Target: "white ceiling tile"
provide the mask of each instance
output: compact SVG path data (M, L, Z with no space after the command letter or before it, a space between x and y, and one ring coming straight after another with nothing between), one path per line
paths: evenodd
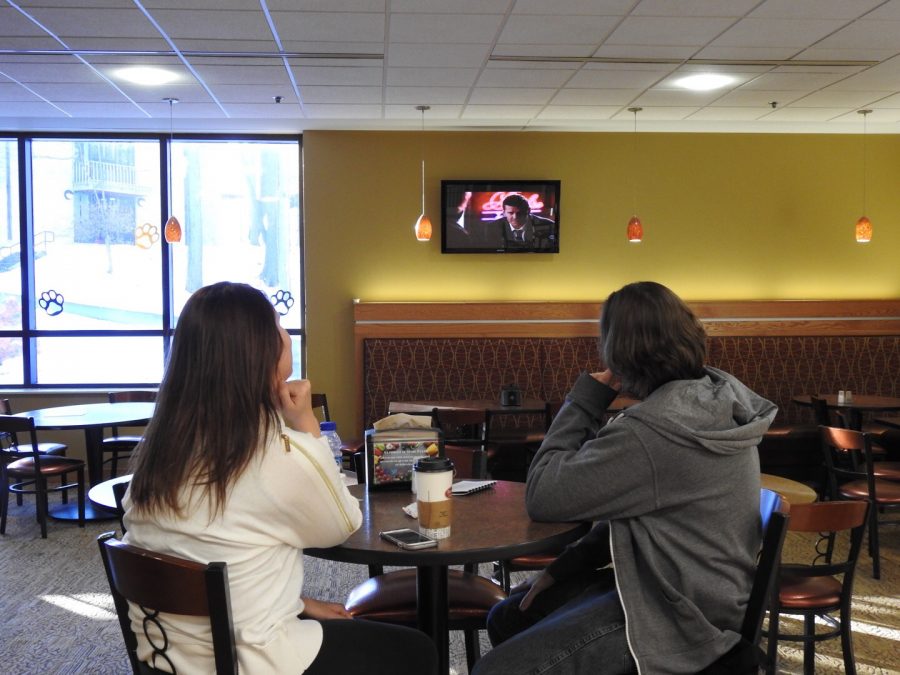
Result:
M766 114L769 110L765 108L755 107L719 107L711 108L707 107L699 110L689 116L688 119L694 120L723 121L749 121L758 119Z
M773 72L760 75L744 85L743 88L778 91L782 90L806 93L829 85L844 77L838 74L828 73L819 74L802 72L803 73Z
M163 98L172 97L179 99L177 110L185 109L189 104L200 103L209 103L210 97L203 87L194 82L179 84L170 84L163 87L139 87L134 85L122 86L121 89L133 100L149 111L155 106L165 110L166 117L168 115L168 103L164 102ZM121 100L120 96L116 93L113 100ZM173 114L178 115L177 111Z
M416 87L388 86L385 90L385 102L395 104L407 104L412 105L425 104L429 105L438 104L460 104L464 103L469 92L469 88L451 87Z
M728 92L709 104L713 107L742 107L762 109L772 109L771 103L776 102L776 107L786 105L798 99L802 95L791 92L750 89L742 87L735 90Z
M547 103L556 91L555 89L504 88L474 88L468 102L473 105L488 104L503 104L522 105L533 104L542 105Z
M136 117L137 110L135 106L123 100L123 102L100 101L84 102L64 102L59 105L76 118L127 118Z
M161 10L154 12L153 16L167 34L177 42L180 38L219 40L224 41L229 39L250 40L267 40L272 38L271 32L262 13L258 11L241 11L217 9L213 11L205 10L180 9L176 10Z
M462 109L462 105L436 105L432 104L426 113L425 124L426 132L430 127L433 120L440 120L455 119L459 117ZM384 106L384 118L392 119L415 120L421 124L422 115L420 111L416 110L415 106L409 105L397 105L389 104Z
M61 105L62 111L47 103L42 102L14 101L4 102L2 108L2 115L1 119L5 117L13 118L17 117L34 118L51 118L68 119L67 112Z
M897 54L898 49L890 47L870 47L866 45L859 45L853 48L830 48L821 47L820 43L815 46L797 53L794 58L801 60L866 61L883 61Z
M625 16L634 4L634 0L554 0L550 2L543 0L516 0L513 10L513 14L541 14L564 15L598 15Z
M573 75L573 70L549 69L521 69L499 68L491 66L482 71L477 81L477 87L497 87L501 88L514 87L560 87Z
M881 48L893 51L895 55L900 49L900 21L876 20L859 20L821 40L816 46L823 48L858 48L862 46L869 48Z
M387 70L387 84L401 86L449 86L468 87L473 85L478 77L479 70L474 68L400 68L392 67Z
M319 104L309 104L304 106L308 117L315 119L379 119L381 116L381 107L370 105L341 105Z
M289 102L285 101L279 104L275 104L271 99L267 103L253 104L228 104L227 109L230 116L237 118L259 118L263 119L274 118L284 119L285 118L299 118L304 115L296 101Z
M620 106L629 104L642 93L642 89L579 89L567 88L558 92L552 100L552 104L564 106L598 106L607 105Z
M643 120L652 120L656 121L665 120L681 120L686 118L695 113L699 109L695 107L647 107L645 105L639 114L638 123L638 130ZM620 120L627 120L632 123L634 119L633 113L623 110L613 117L613 119Z
M415 67L481 67L485 62L488 56L487 49L475 45L461 44L454 45L446 44L427 45L423 44L398 44L392 43L388 49L388 64L392 67L398 66Z
M16 102L36 102L41 101L41 98L32 93L27 89L15 83L4 80L0 76L0 101L4 104Z
M630 17L625 19L607 40L605 45L637 45L702 46L714 38L731 25L732 20L723 18L652 17Z
M793 106L777 109L765 117L769 120L788 121L806 121L811 122L826 121L834 118L844 113L845 109L829 108L805 108Z
M497 15L463 14L456 15L440 14L413 14L392 14L390 20L390 38L392 42L402 43L453 44L491 44L500 26L502 17Z
M30 36L26 37L0 37L0 49L9 50L56 50L60 49L59 43L51 38L47 37L39 37Z
M199 63L194 66L203 81L210 85L234 83L259 84L280 84L289 82L286 69L277 61L271 60L267 64L251 65L206 65Z
M90 68L74 61L62 64L31 63L0 63L0 72L19 81L32 83L53 82L84 82L95 83L98 79L96 74Z
M31 15L47 28L65 41L69 38L78 37L89 37L103 35L138 38L151 38L158 37L159 33L140 11L133 7L128 9L102 8L79 8L70 6L57 8L47 7L33 7L25 8L27 13ZM97 30L101 25L103 30Z
M390 7L392 13L403 13L407 12L453 14L504 14L509 3L508 0L391 0Z
M819 19L806 18L801 20L795 19L743 19L712 42L712 46L763 47L791 47L804 48L814 43L842 27L845 22L841 20Z
M747 47L721 46L716 44L704 48L698 51L693 57L700 59L719 60L758 60L762 61L775 60L788 60L795 57L797 53L797 47Z
M285 83L280 85L272 84L220 84L212 88L213 92L217 99L224 104L235 103L248 103L267 104L272 103L275 96L283 96L283 101L287 103L296 101L296 97L289 85ZM301 88L301 93L306 94L306 88ZM375 90L380 97L380 88ZM332 89L344 89L339 86Z
M300 88L301 97L304 103L316 103L333 104L337 103L358 104L381 104L381 87L353 86L329 86L305 85Z
M540 112L537 119L552 120L563 120L567 119L572 120L582 119L587 120L609 119L620 110L619 106L558 105L550 105Z
M665 89L658 89L654 88L645 92L635 100L635 104L641 106L664 106L668 107L677 106L689 106L700 107L708 104L721 96L722 91L709 91L701 92L685 90Z
M13 7L4 5L0 7L0 45L7 37L14 36L22 38L42 36L46 36L46 32Z
M641 0L632 12L633 16L702 17L742 17L757 4L760 0Z
M294 67L293 70L295 79L299 85L360 85L381 86L383 73L383 67L373 67L366 65L356 65L354 66L314 66Z
M328 41L352 43L357 42L380 42L384 40L385 19L382 13L314 12L272 12L272 17L281 40L302 41Z
M269 39L263 40L250 40L200 39L182 38L175 41L177 49L183 52L224 52L237 53L272 52L276 50L276 46L273 40ZM189 56L190 61L200 57Z
M591 45L599 45L619 21L616 17L604 16L556 16L550 21L546 16L524 15L513 15L508 18L498 39L499 44L514 44L524 47L531 44L540 44L565 43Z
M461 116L465 119L497 119L509 121L513 123L525 121L536 116L541 110L540 106L487 105L486 105L467 105Z
M133 38L117 36L100 38L89 36L66 38L66 45L72 50L97 50L120 51L170 52L171 48L167 42L160 37ZM85 55L86 60L92 60L94 55ZM60 48L57 43L56 48Z
M511 44L497 44L493 49L493 56L519 56L544 57L572 57L583 58L591 56L594 51L594 45L579 45L566 43L562 44L533 44L523 45L509 43Z
M696 45L679 46L665 45L630 44L613 45L607 42L595 51L592 55L597 57L612 58L623 58L646 59L650 58L665 59L686 59L692 57L696 51Z
M812 93L795 101L794 104L800 107L820 107L825 108L834 107L857 108L867 107L874 101L882 98L885 94L876 92L863 92L835 90L830 88Z
M896 0L890 0L889 2L885 2L876 9L866 15L866 19L882 20L880 19L891 20L900 20L900 1Z
M748 15L755 18L773 18L806 19L812 16L824 19L852 19L869 11L884 1L882 0L767 0Z
M267 5L271 11L321 11L344 12L381 12L385 11L386 0L267 0ZM396 0L392 0L392 8L396 5ZM259 0L249 0L256 5ZM220 0L207 0L212 3Z
M646 88L654 85L668 74L668 70L655 70L643 71L626 69L626 66L619 66L618 69L583 69L574 75L566 85L575 89L579 87L604 89L609 88L615 89L624 88Z
M94 83L36 83L29 85L36 93L55 102L103 100L111 99L116 100L126 100L108 84L98 81L95 77Z
M339 58L341 54L359 55L364 54L384 55L384 42L358 42L350 43L344 42L298 41L281 39L284 53L323 54L336 54L335 58ZM360 59L356 58L352 59L359 63ZM375 62L381 59L371 59Z

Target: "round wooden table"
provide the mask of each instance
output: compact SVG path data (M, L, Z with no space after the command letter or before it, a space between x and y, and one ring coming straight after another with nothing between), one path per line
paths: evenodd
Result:
M111 426L141 426L147 424L153 414L155 404L144 402L124 402L122 403L94 403L38 409L16 413L17 417L33 417L36 430L60 430L83 429L85 434L85 443L88 484L92 487L102 480L102 446L103 428ZM51 517L64 520L77 519L77 504L54 506L50 511ZM94 508L89 501L85 505L85 520L98 520L114 518L115 514L100 508Z
M361 500L363 519L362 526L341 545L326 549L305 549L307 555L337 561L363 564L413 566L417 567L417 614L419 628L431 636L437 647L441 673L449 672L448 596L447 565L498 561L528 554L558 549L584 535L589 529L589 523L541 523L530 520L525 508L525 487L523 483L497 481L494 488L469 495L453 497L452 536L440 541L436 548L411 551L401 549L379 537L379 532L402 528L417 529L417 522L401 510L414 500L410 491L366 491L366 485L352 486L349 491Z
M761 487L765 488L777 493L791 504L798 504L811 503L817 501L818 497L817 493L810 487L804 484L784 477L767 474L761 474Z
M852 400L848 402L838 403L836 394L815 394L816 398L823 399L829 409L847 413L848 424L851 429L862 430L862 412L886 412L900 410L900 398L896 397L859 394L853 393ZM812 407L811 395L804 394L791 398L795 404L808 407Z

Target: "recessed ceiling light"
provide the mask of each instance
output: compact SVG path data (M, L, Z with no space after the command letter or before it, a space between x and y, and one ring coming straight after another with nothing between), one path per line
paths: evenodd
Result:
M734 82L735 78L725 75L713 73L705 73L685 77L676 81L675 84L684 88L697 91L707 91L724 87Z
M145 86L152 86L166 84L179 79L178 75L170 71L154 67L128 67L116 71L116 76L132 83Z

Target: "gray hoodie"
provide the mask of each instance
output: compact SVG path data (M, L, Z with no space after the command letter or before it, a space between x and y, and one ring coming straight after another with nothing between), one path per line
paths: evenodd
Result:
M613 561L620 600L625 611L629 647L641 673L694 673L712 663L738 642L760 542L758 443L777 412L776 405L758 396L728 373L709 367L704 378L668 382L603 426L600 420L617 393L585 373L577 381L547 433L529 471L526 497L529 514L536 520L604 520L580 542L570 547L547 571L558 581L584 566L601 567Z

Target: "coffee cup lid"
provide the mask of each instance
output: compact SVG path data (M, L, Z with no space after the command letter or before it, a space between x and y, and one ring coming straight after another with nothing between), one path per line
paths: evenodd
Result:
M419 472L436 472L453 471L453 463L449 458L443 457L427 457L425 458L420 458L415 462L414 469Z

